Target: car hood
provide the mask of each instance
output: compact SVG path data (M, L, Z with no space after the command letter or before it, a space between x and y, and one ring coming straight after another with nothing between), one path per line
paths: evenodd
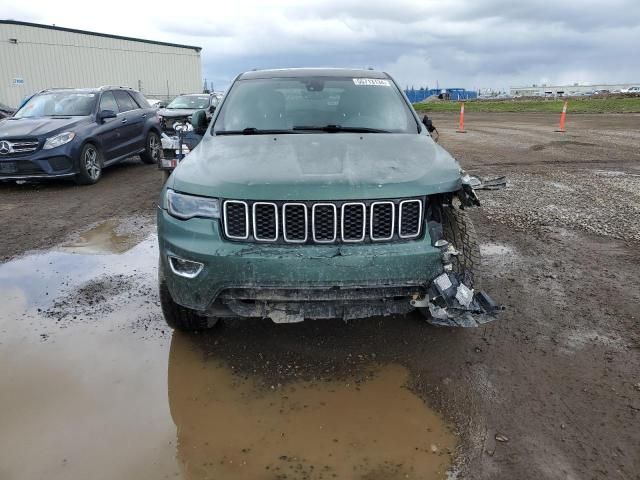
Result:
M198 110L192 109L159 109L158 114L164 117L168 118L183 117L191 115Z
M40 117L36 118L9 118L0 123L0 139L5 138L28 137L38 137L49 136L72 128L80 124L88 121L88 117Z
M460 165L426 134L370 134L329 133L323 134L207 136L180 164L170 179L175 190L198 195L228 198L262 200L323 200L396 198L425 195L458 190L460 186Z

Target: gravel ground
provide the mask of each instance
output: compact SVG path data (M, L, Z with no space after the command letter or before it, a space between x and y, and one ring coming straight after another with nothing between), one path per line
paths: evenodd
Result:
M480 193L483 209L489 219L511 227L520 232L543 226L552 226L573 229L617 239L630 243L640 243L640 174L589 169L579 172L554 168L541 172L509 172L509 187L503 190Z

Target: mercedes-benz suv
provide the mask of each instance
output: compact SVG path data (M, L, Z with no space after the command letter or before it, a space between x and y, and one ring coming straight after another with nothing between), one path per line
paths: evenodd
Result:
M126 87L101 87L86 89L51 89L42 91L32 96L14 115L0 122L0 181L51 178L71 178L80 184L94 184L101 178L103 168L137 154L146 163L157 163L161 153L159 116L149 105L141 93Z
M180 163L162 190L158 211L159 265L159 289L163 313L168 324L179 329L204 329L227 317L261 317L280 323L325 318L351 318L405 314L417 308L434 325L474 326L493 319L497 307L488 295L479 290L479 251L473 227L464 209L479 204L469 177L462 172L458 163L430 137L428 120L423 123L390 75L368 70L321 69L290 69L247 72L237 77L216 112L200 144Z

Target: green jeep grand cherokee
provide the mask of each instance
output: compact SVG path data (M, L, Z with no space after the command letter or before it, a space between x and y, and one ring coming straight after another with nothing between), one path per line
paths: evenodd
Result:
M211 327L221 318L254 317L269 318L278 323L327 318L352 318L405 314L417 308L431 324L453 326L474 326L493 319L497 308L489 296L477 290L479 251L472 226L463 209L479 203L458 163L430 137L428 120L424 126L390 75L368 70L324 69L291 69L247 72L237 77L217 110L201 143L180 163L163 188L158 211L159 265L159 288L163 313L169 326L185 330Z

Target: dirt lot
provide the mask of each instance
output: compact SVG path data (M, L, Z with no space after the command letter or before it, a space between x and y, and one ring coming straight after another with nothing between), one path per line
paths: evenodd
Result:
M506 307L499 320L479 329L454 330L431 328L416 316L343 322L312 322L279 326L257 321L230 323L210 333L191 336L171 333L162 323L155 286L156 250L152 223L161 180L157 171L134 160L107 171L98 186L80 188L69 184L0 185L0 302L0 425L0 479L35 478L290 478L356 478L605 479L640 479L640 115L571 115L566 134L553 133L558 117L544 114L468 114L466 134L455 134L455 115L439 114L434 116L441 142L471 172L484 177L506 174L510 183L506 190L480 193L483 208L473 212L484 259L483 287Z
M153 215L162 183L161 174L153 167L144 164L136 157L104 170L104 176L99 183L90 187L76 186L72 181L17 185L0 182L0 195L2 199L0 206L0 258L7 260L11 257L33 249L49 247L97 222L112 218L122 218L128 221L132 217L142 216L148 221L153 221Z

